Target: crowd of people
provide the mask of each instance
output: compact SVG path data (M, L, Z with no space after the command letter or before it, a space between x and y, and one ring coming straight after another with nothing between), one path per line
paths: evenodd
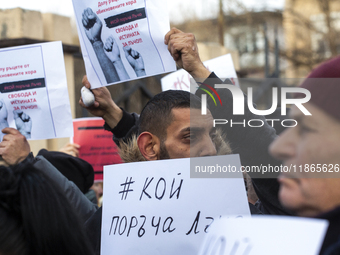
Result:
M233 84L227 79L223 81L205 67L200 59L194 35L173 28L165 35L164 42L179 68L183 68L197 81L206 84L220 95L222 104L216 106L211 98L207 99L208 106L207 115L201 115L201 94L205 92L198 89L195 95L184 91L165 91L153 97L146 105L140 115L127 112L116 105L106 87L91 90L95 97L95 104L87 108L80 99L79 103L91 113L105 120L105 129L113 133L113 141L119 146L122 159L126 162L132 162L220 155L235 153L239 154L242 166L257 166L269 164L273 166L290 165L309 167L313 165L326 166L328 171L333 166L333 174L329 171L314 172L302 171L277 174L277 178L251 173L245 178L247 182L249 207L252 214L281 215L290 215L326 219L330 223L320 253L324 255L340 254L340 180L334 167L339 166L340 150L340 101L338 97L340 89L336 78L340 78L340 57L332 59L313 70L300 86L311 91L311 100L305 106L312 115L305 115L294 105L289 112L290 118L298 121L298 126L285 129L278 137L276 129L266 122L265 116L254 115L249 109L245 99L245 115L233 115L233 96L230 90L215 88L215 84ZM89 180L84 183L71 182L75 178L66 174L72 169L83 169L89 166L80 159L68 154L43 151L42 155L33 156L26 138L17 130L7 127L1 131L5 134L0 146L0 154L5 165L0 168L0 254L9 255L34 254L100 254L100 241L102 209L92 202L84 195L92 184ZM240 120L261 119L265 125L257 128L222 126L218 129L213 126L213 119L229 119ZM83 85L90 89L91 85L85 75ZM90 172L82 180L91 178Z

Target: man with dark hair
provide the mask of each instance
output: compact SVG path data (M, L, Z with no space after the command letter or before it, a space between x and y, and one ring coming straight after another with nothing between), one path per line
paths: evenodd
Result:
M227 134L227 138L233 153L240 154L241 162L243 166L256 166L260 167L263 164L269 164L273 166L281 165L281 161L274 159L268 152L268 148L270 144L276 137L276 131L268 124L263 116L254 115L250 112L246 102L244 107L245 111L245 115L233 115L233 98L231 92L227 89L219 89L218 92L223 104L215 106L211 98L207 98L207 106L211 105L211 109L215 119L228 119L232 118L236 122L247 121L251 119L261 119L264 124L262 128L252 128L247 126L241 128L224 125L223 130L224 134ZM212 87L223 82L212 72L205 67L200 59L196 42L194 35L189 33L185 33L173 27L166 35L164 41L178 66L184 69L197 81L202 81ZM130 115L114 104L111 97L106 95L105 91L109 91L105 88L93 89L93 92L98 100L93 107L87 108L93 113L101 113L103 118L109 127L107 129L113 132L115 141L130 135L131 133L126 133L136 121L139 117L134 114ZM261 202L259 206L264 213L283 215L292 214L287 210L279 203L277 195L279 187L278 182L274 179L266 179L262 178L253 179L254 188ZM189 134L191 141L187 151L180 150L178 141L172 148L166 141L165 146L168 150L175 147L174 154L170 154L173 158L178 157L184 157L202 155L198 151L204 147L207 142L201 143L201 139L206 136L201 136L196 141L193 133L194 129L192 125L196 119L192 116L188 115L191 119L191 125ZM85 77L82 83L90 89L90 85ZM142 146L138 144L139 149L146 159L148 154L143 153ZM202 90L197 90L196 95L200 97ZM206 122L212 122L212 118L204 120ZM106 96L106 101L101 99L102 95ZM149 155L150 161L154 155ZM196 113L200 115L198 108ZM186 154L187 156L177 156ZM108 100L112 101L108 104ZM168 135L172 133L167 132Z
M216 155L220 149L216 142L216 130L213 126L213 117L208 109L206 115L201 115L201 101L199 97L188 92L184 91L169 90L158 94L149 101L142 111L137 125L138 129L138 137L137 142L138 146L138 150L146 160L172 159L179 158L210 156ZM92 90L96 101L94 105L86 108L81 99L79 103L93 114L102 117L106 122L106 129L111 131L114 135L114 139L131 135L127 132L139 117L134 114L130 115L115 105L107 88L103 87ZM196 78L200 77L207 78L211 74L201 62L197 53L197 46L189 48L195 52L195 57L187 62L184 61L185 67ZM100 209L89 220L86 224L90 234L90 239L94 241L93 244L97 253L99 254L100 240L100 233L101 211ZM250 205L251 212L258 214L261 212L252 205ZM85 76L83 80L83 85L90 89L90 85ZM226 153L220 154L230 154L231 152L229 145ZM216 79L217 83L221 83L220 79ZM184 34L176 37L181 39ZM181 54L182 58L185 59L185 54Z
M164 139L166 135L162 132L172 122L171 113L173 108L190 108L190 93L183 91L174 90L160 93L156 95L151 99L148 102L143 109L141 115L139 126L139 133L147 131L151 132L159 136L160 139ZM197 101L201 101L198 99L193 97Z
M140 151L146 160L183 158L187 157L208 156L216 155L217 153L213 139L217 130L213 127L212 116L209 111L207 115L201 116L200 114L201 100L196 96L184 91L170 90L158 94L151 99L142 110L139 121L139 134L137 142Z
M91 90L95 96L95 104L87 108L80 99L79 103L91 113L96 116L101 117L105 120L105 129L113 132L113 140L121 147L127 143L130 143L137 134L138 138L136 140L138 151L130 154L141 154L141 156L135 156L136 160L129 160L124 162L139 161L141 157L144 160L168 159L191 157L208 156L219 154L230 154L231 150L229 144L225 142L213 126L213 119L209 109L206 115L201 115L201 100L197 96L185 91L173 90L162 92L151 98L142 111L140 117L135 114L129 114L115 104L111 97L110 93L106 87L103 87ZM85 76L83 79L83 85L90 89L90 84ZM120 154L124 160L124 155Z
M156 160L195 157L208 156L212 156L217 154L215 139L216 134L216 130L213 126L213 119L209 109L206 115L201 116L201 102L200 98L186 91L172 90L159 93L151 99L142 110L138 123L137 140L139 154L140 153L145 160ZM96 254L100 254L100 240L102 211L101 207L85 224L89 237L96 252ZM104 95L109 95L106 87L93 90L97 101L101 101ZM108 105L108 109L111 109L114 103L111 98L107 96L106 99L113 102L104 101L102 105ZM227 147L225 154L231 153L228 145L224 144L223 146L219 145L219 147ZM90 108L88 110L97 111L101 108ZM125 125L119 121L119 126ZM106 120L106 115L101 116ZM136 156L134 161L138 161ZM80 104L84 106L81 100Z

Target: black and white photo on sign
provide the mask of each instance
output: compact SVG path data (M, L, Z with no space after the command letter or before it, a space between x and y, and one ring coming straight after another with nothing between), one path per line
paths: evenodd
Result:
M167 50L167 46L164 43L164 36L170 27L165 5L162 1L149 0L113 1L105 1L73 0L74 7L77 23L79 37L88 78L93 88L99 87L140 78L173 71L176 69L175 63ZM159 15L163 10L165 15Z
M2 60L0 66L0 130L6 127L15 128L29 140L47 139L70 136L73 130L72 123L72 118L67 88L66 75L61 41L48 43L37 44L0 49L0 57ZM0 138L3 139L4 134L1 131Z
M82 22L86 36L92 46L105 77L107 83L113 83L119 81L126 80L130 79L130 78L122 61L121 56L120 49L112 34L103 41L102 42L101 35L103 25L101 21L91 8L88 8L83 11L82 18ZM124 55L135 72L138 77L146 75L145 70L143 59L140 53L136 51L129 46L123 47ZM111 63L107 62L110 61Z

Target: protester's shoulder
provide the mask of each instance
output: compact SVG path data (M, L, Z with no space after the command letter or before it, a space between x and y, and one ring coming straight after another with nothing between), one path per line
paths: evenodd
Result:
M94 171L92 165L86 161L82 159L62 152L54 151L49 151L42 148L38 153L37 157L42 156L47 160L61 173L69 180L75 183L80 190L85 194L93 184L94 176Z

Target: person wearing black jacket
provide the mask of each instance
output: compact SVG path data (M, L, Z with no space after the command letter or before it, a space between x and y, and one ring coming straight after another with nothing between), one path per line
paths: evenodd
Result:
M270 144L277 136L275 130L266 122L264 117L255 115L250 112L245 102L245 115L239 116L233 116L232 111L233 100L231 92L226 89L219 89L218 92L222 100L222 109L215 106L213 100L208 97L207 103L212 114L215 119L228 119L233 118L235 122L241 119L262 119L265 123L262 128L255 128L247 127L243 128L226 126L221 126L231 146L233 153L239 153L241 158L241 164L244 166L258 166L265 164L275 166L281 165L281 161L275 159L269 154L268 149ZM209 71L203 64L199 57L198 50L194 35L182 32L174 27L165 37L165 42L168 46L169 51L180 68L184 68L196 80L212 86L223 83L214 73ZM136 134L138 130L138 117L135 113L129 114L122 109L115 105L107 88L102 87L97 89L92 90L96 99L95 105L87 108L94 115L103 117L105 121L105 129L113 132L113 139L118 146L121 141L125 142L130 138L132 134ZM250 173L256 193L260 199L258 206L264 214L291 215L291 212L282 207L278 199L279 184L275 178L267 179L257 175ZM83 85L90 88L90 84L85 76L83 80ZM197 90L196 95L201 96L202 90ZM80 104L86 108L81 99ZM228 79L224 83L232 83Z
M100 116L106 121L105 128L113 132L115 141L118 145L122 138L125 142L132 133L138 132L139 127L137 114L129 114L115 105L107 88L99 88L93 90L96 100L95 105L87 108L93 115ZM274 164L280 164L280 162L272 158L268 153L268 145L276 138L275 130L268 125L260 130L242 130L241 132L237 130L230 131L226 131L228 136L234 145L234 151L241 154L241 164L261 164L261 161ZM181 59L177 61L184 64L179 67L183 67L195 78L209 78L204 82L212 85L222 83L222 81L218 79L214 73L210 73L204 66L200 60L197 51L197 46L193 36L177 32L180 30L171 30L176 32L175 36L169 35L166 39L169 46L174 38L180 41L177 45L185 45L180 54ZM254 186L263 201L261 206L266 213L277 214L290 214L280 204L277 197L278 187L277 179L257 179L254 183L258 182L260 184ZM91 238L94 242L93 245L99 250L100 239L98 236L98 231L100 234L100 221L101 213L99 210L86 224L91 234ZM232 106L232 95L225 90L221 93L221 97L226 106ZM83 80L83 85L90 89L90 85L85 76ZM247 110L245 118L250 118L254 116ZM188 60L196 64L189 64L182 60L186 60L188 54ZM250 136L253 140L245 139L245 136ZM209 106L213 104L209 99L208 101ZM85 107L81 99L80 104ZM210 107L213 114L214 108ZM171 45L169 51L172 52ZM189 45L189 49L185 48Z

